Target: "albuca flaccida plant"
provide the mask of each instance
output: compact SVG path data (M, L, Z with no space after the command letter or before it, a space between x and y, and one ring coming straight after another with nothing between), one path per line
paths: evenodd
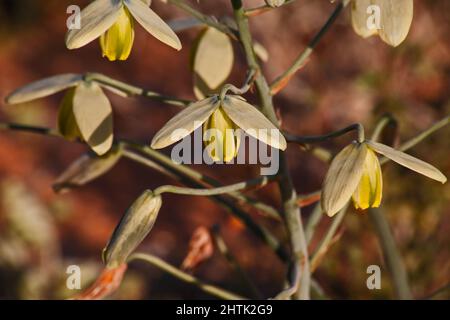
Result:
M187 29L198 30L190 57L194 100L166 96L96 73L54 75L19 88L6 98L7 104L13 105L47 97L61 91L66 92L60 106L56 129L51 129L15 124L2 124L2 128L50 135L88 145L91 150L72 163L57 179L53 186L56 192L66 191L86 184L111 170L123 156L177 179L183 186L165 185L143 192L130 206L116 227L102 254L105 269L93 286L75 298L84 299L98 299L109 295L118 288L129 263L135 260L142 260L200 288L213 296L223 299L251 298L203 283L188 272L189 267L179 270L153 255L134 252L152 229L159 214L164 214L164 195L170 193L192 197L198 196L209 197L223 206L277 254L286 267L285 289L271 299L310 299L313 273L324 256L348 207L353 204L357 212L372 214L382 243L393 239L383 214L375 209L383 204L382 165L390 160L435 181L446 183L446 176L435 167L404 152L449 123L448 116L417 136L394 148L379 141L386 126L397 123L391 116L382 117L368 139L362 124L351 124L346 128L318 136L299 136L283 129L280 119L284 111L275 112L273 97L284 88L292 77L306 62L319 42L333 25L340 13L349 10L351 19L346 25L364 38L377 35L389 46L399 46L407 37L413 18L413 0L344 0L335 2L332 14L287 70L270 83L264 73L263 65L269 57L265 48L253 39L248 21L295 1L269 0L257 7L247 7L244 0L230 0L234 16L217 18L198 11L196 3L183 0L165 0L166 6L181 8L187 17L169 22L160 17L149 0L94 0L80 12L80 27L68 30L65 40L67 48L81 50L95 40L105 63L133 58L133 48L140 45L135 39L135 28L141 27L161 43L177 50L184 50L177 34ZM180 107L179 113L171 119L145 144L119 139L114 136L112 107L108 97L110 93L125 97L138 96ZM197 154L199 145L201 158L208 163L229 164L254 158L257 164L262 150L275 163L273 172L228 185L198 172L178 158L169 157L158 150L173 145L185 152L192 146L189 139L198 132L201 142L192 154ZM322 189L308 196L299 196L295 190L285 154L286 149L300 147L306 150L320 149L320 159L330 164ZM187 264L192 266L209 257L214 249L223 250L225 244L215 230L206 230L198 236L202 250L194 241ZM392 275L399 275L403 279L393 281L398 298L412 298L401 259L391 241L389 246L382 246ZM245 194L245 190L262 187L272 183L279 189L281 210ZM247 210L253 207L266 216L285 226L287 243L273 235L265 226L254 220ZM330 228L313 252L309 244L320 216L332 217ZM333 157L333 152L316 145L346 134L354 134L355 139ZM241 85L227 83L237 58L235 51L246 60L247 75ZM301 207L319 201L305 228Z

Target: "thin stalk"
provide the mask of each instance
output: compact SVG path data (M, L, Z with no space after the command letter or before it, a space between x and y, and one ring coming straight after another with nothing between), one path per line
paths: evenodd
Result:
M371 208L369 211L369 216L375 228L376 233L382 249L383 255L390 273L396 295L398 299L407 300L413 299L408 281L407 273L400 254L398 250L390 227L384 215L379 208Z
M279 186L282 196L284 219L289 233L292 252L293 253L292 260L294 264L298 265L301 270L301 275L300 279L294 279L300 281L298 293L296 294L296 298L309 299L310 281L309 264L308 257L307 246L302 223L300 209L297 203L297 196L291 179L285 154L281 153L280 157ZM243 47L249 69L256 70L255 85L259 98L262 112L273 124L278 126L278 121L273 104L270 88L263 74L253 49L253 40L249 28L248 18L245 14L244 8L241 0L231 0L233 8L235 20L238 28L240 41ZM296 288L296 284L290 286Z
M212 285L204 283L204 282L190 275L167 263L161 259L155 256L147 254L140 253L136 253L129 256L128 262L136 260L140 260L146 262L163 271L177 278L182 281L193 285L205 292L210 294L218 298L228 300L241 300L246 298L236 294Z
M273 95L277 93L283 89L289 81L292 76L300 69L304 66L307 60L313 52L315 48L320 41L323 37L329 30L345 7L349 4L350 0L343 0L338 3L336 7L324 25L309 43L306 49L295 59L293 63L286 71L276 78L270 87Z
M181 187L170 185L161 186L155 189L154 192L155 195L160 195L164 193L170 193L182 195L201 196L209 196L220 195L243 190L250 187L254 186L258 186L260 187L265 185L271 180L265 176L250 180L230 185L223 186L215 188L205 189L201 189Z
M87 81L93 81L106 86L110 87L119 91L129 97L132 96L140 96L144 97L163 103L176 106L183 107L188 106L192 101L163 95L153 91L148 90L135 86L129 84L109 77L102 74L96 73L88 73L83 77Z
M284 135L288 142L302 144L310 144L323 142L327 140L341 136L349 132L356 131L358 134L358 140L364 141L364 129L361 124L357 123L336 131L330 133L325 135L311 136L298 136L287 132L283 132L283 136Z
M206 15L197 10L183 0L167 0L167 2L179 8L197 19L205 24L218 30L228 35L234 39L238 39L236 33L229 27L227 25L220 22L214 17Z

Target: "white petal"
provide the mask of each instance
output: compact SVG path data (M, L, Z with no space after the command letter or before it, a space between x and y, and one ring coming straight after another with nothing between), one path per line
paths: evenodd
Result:
M109 101L98 84L94 83L86 83L82 82L76 89L73 105L73 112L79 129L84 139L88 144L98 155L102 155L109 151L113 142L113 128L112 109Z
M37 99L51 95L76 85L82 80L82 76L77 74L62 74L37 81L29 84L16 90L7 97L6 98L6 102L9 104L16 104L25 102Z
M123 5L122 0L96 0L81 11L81 29L77 29L69 30L66 36L66 45L68 49L74 49L79 48L89 43L97 38L111 27L117 19Z
M368 150L365 144L352 143L352 144L344 148L332 161L323 184L321 199L321 204L324 211L330 217L334 215L345 206L358 186L362 176L364 165Z
M394 149L386 145L371 141L367 141L367 145L375 151L383 155L397 163L412 170L417 172L430 178L438 181L442 183L446 183L447 179L443 173L433 166L423 161L409 155L400 151Z
M249 135L264 142L265 143L277 149L285 150L287 146L285 138L274 124L270 121L258 110L253 106L243 100L240 96L227 95L224 99L222 107L233 122L242 129Z
M170 28L160 17L145 4L140 0L124 0L124 2L134 18L137 20L140 25L156 38L162 42L176 49L176 50L180 50L182 46L180 41L176 34Z
M183 110L174 117L156 134L151 143L151 147L155 149L160 149L172 144L182 139L191 133L203 124L220 105L220 102L217 96L213 96L192 104ZM181 134L177 134L178 131Z
M380 5L381 11L381 17L380 21L381 27L379 34L383 41L394 47L397 46L403 42L407 36L413 19L413 0L373 0L374 4Z

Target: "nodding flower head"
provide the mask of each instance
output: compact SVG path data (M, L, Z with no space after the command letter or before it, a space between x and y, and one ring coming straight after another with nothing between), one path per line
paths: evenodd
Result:
M335 215L352 197L356 209L366 209L370 207L377 207L380 205L382 196L382 175L379 161L376 155L378 153L401 165L437 181L445 183L447 179L438 169L425 162L400 151L394 149L383 144L367 140L361 143L355 142L344 148L333 160L325 179L322 191L321 204L324 212L331 216Z

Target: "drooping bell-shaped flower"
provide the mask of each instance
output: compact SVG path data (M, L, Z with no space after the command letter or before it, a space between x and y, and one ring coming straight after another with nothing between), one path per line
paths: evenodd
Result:
M345 206L345 205L352 197L356 209L366 209L370 207L379 207L382 196L382 178L380 164L378 159L375 153L378 153L401 165L439 182L445 183L447 179L438 169L427 163L402 152L380 143L367 140L361 143L355 142L346 147L333 159L323 185L321 200L322 210L330 216L334 215Z
M95 0L81 11L81 29L70 29L66 36L66 45L68 49L76 49L82 47L100 37L100 42L104 56L111 60L125 60L129 55L133 46L134 36L134 19L149 33L162 42L179 51L182 47L179 39L169 26L152 10L149 7L150 1L146 0Z
M261 141L274 148L282 150L286 149L286 140L279 130L259 111L253 106L246 102L242 97L234 95L226 95L221 99L217 94L194 103L183 110L170 120L166 124L155 136L152 141L151 147L155 149L163 148L179 141L190 134L202 125L207 129L220 129L210 134L217 133L238 128L250 136ZM224 134L221 135L217 134L219 140L215 141L215 150L209 149L209 154L219 159L230 160L235 156L239 145L239 138L232 138ZM210 145L214 141L210 141L207 131L204 137ZM218 156L222 153L222 157Z
M16 90L5 99L8 104L19 104L42 98L62 91L67 90L66 94L61 102L58 115L58 129L61 135L69 140L73 140L77 138L84 140L95 153L99 155L103 155L109 151L113 143L113 126L112 107L102 88L109 90L117 94L121 92L108 86L94 81L85 81L82 75L76 74L62 74L37 81L29 84Z

